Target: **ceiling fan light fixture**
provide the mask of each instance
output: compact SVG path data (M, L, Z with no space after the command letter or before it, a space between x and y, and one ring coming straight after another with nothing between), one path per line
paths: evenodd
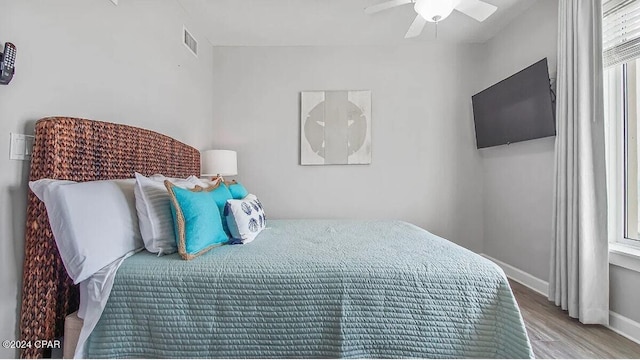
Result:
M452 12L454 10L455 6L458 1L454 0L416 0L415 3L414 8L417 13L426 20L430 22L438 22L443 20L449 16Z

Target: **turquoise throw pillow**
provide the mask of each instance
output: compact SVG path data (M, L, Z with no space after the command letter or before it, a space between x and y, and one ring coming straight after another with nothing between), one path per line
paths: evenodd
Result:
M229 189L221 183L217 184L203 190L207 191L211 191L212 195L217 206L219 216L222 223L223 229L227 236L231 236L225 217L223 215L227 200L233 199L232 195Z
M238 200L243 199L249 194L245 187L241 184L234 181L232 183L228 184L228 188L233 198L234 199Z
M179 253L184 259L189 260L194 258L217 246L225 244L230 240L224 229L216 200L217 196L214 188L206 189L199 187L190 190L178 187L165 179L165 185L170 195L171 207Z

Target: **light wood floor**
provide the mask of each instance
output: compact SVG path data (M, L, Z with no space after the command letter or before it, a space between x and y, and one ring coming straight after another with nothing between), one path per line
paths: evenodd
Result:
M511 286L520 308L536 358L640 358L640 345L600 325L583 325L578 321L569 317L567 313L561 310L543 296L516 282L510 281Z

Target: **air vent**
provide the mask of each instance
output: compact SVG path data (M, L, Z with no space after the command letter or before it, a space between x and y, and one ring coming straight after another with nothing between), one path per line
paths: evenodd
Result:
M193 55L197 57L197 46L198 44L196 40L191 34L186 27L183 26L183 42L186 47L190 50Z

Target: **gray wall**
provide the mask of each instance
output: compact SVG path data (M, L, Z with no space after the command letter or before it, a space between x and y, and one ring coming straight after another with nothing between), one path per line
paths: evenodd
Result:
M640 287L637 285L640 284L640 275L638 272L618 266L610 265L610 310L629 318L640 323L640 310L637 304L640 304Z
M394 47L214 47L214 141L217 147L238 150L239 176L249 190L260 196L271 218L378 218L407 220L476 251L482 250L481 164L475 145L469 88L476 74L471 70L479 55L475 46L450 47L433 44L418 44ZM322 166L299 166L300 90L352 90L365 89L372 91L372 165Z
M181 7L173 0L154 0L120 1L118 8L107 0L32 0L28 1L3 1L0 13L0 42L12 41L18 47L16 73L11 85L0 87L0 213L0 334L0 339L15 339L17 335L16 317L20 308L22 268L28 162L8 160L9 132L32 133L35 120L52 115L78 116L136 125L168 134L197 147L204 147L209 140L212 114L211 46L200 37L200 58L196 58L180 43L183 21L197 37L198 28L189 22ZM16 357L17 353L9 349L0 348L0 357Z
M482 161L482 169L484 229L484 253L546 281L549 275L549 260L552 234L551 230L555 137L551 137L484 149L479 151ZM548 58L551 76L555 78L557 51L557 27L558 7L557 0L539 0L486 44L484 61L481 65L484 83L480 90L486 88L545 57Z

